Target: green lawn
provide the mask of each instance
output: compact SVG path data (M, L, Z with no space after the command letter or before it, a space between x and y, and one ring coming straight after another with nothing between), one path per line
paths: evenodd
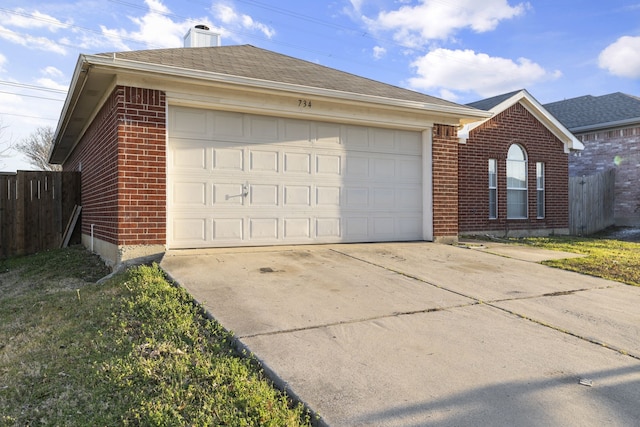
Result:
M168 283L157 266L135 267L99 285L94 282L108 273L98 259L81 248L71 248L0 261L0 426L71 426L124 425L167 426L180 425L203 426L293 426L310 425L310 418L303 407L272 387L255 360L236 353L231 342L232 336L214 321L209 320L184 290Z
M548 261L543 264L555 267L626 283L631 285L640 286L640 243L628 242L604 238L553 237L543 238L512 239L513 242L522 243L533 246L587 255L587 257Z

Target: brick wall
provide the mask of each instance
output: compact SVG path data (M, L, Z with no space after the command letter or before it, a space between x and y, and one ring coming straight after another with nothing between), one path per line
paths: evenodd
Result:
M589 175L614 168L616 172L615 185L615 217L616 225L640 225L640 175L640 127L625 128L594 133L576 134L577 137L583 141L585 148L581 153L579 157L571 156L569 165L570 175L575 176Z
M458 233L458 145L457 131L455 127L435 124L433 131L433 143L432 147L433 165L433 233L435 238L457 237Z
M470 232L507 233L513 230L524 230L539 234L545 234L543 230L568 229L569 214L568 193L568 154L564 154L564 145L547 128L528 112L519 102L472 131L466 143L459 146L459 223L460 233ZM528 219L511 219L507 220L506 187L506 160L509 147L515 143L519 144L526 150L528 163ZM489 219L488 163L490 158L497 159L498 173L498 219ZM536 162L545 162L545 197L546 201L545 218L537 220L536 181Z
M95 237L116 245L162 245L166 243L166 101L164 93L146 89L118 86L113 92L96 117L81 141L64 165L64 170L80 170L82 179L82 232L89 235L91 224L95 224L94 231Z

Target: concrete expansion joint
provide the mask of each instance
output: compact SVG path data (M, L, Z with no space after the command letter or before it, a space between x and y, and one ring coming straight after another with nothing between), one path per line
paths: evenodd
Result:
M481 304L482 303L474 301L470 303L449 306L402 312L394 312L390 314L352 320L329 323L298 328L294 328L276 331L242 335L237 335L237 339L245 339L258 337L273 336L305 331L316 330L336 326L356 324L385 319L390 318L419 314L423 314L450 310L453 309L469 307Z
M503 307L498 306L493 303L486 303L486 305L533 323L576 338L595 345L606 348L622 355L630 357L634 359L640 360L640 354L634 354L626 350L609 344L600 340L575 333L570 331L553 325L533 318ZM603 288L609 288L608 286Z
M626 350L608 344L599 340L581 335L537 320L508 309L495 305L496 303L510 301L532 299L544 297L555 297L569 295L596 289L607 289L614 286L608 286L593 288L584 288L566 291L555 292L533 296L491 301L485 301L464 293L458 292L436 284L391 268L348 254L335 249L330 249L334 252L368 264L412 279L451 293L473 300L474 302L464 306L485 305L510 314L539 325L556 331L611 350L625 356L640 360L640 355L636 355ZM415 313L405 313L409 315Z

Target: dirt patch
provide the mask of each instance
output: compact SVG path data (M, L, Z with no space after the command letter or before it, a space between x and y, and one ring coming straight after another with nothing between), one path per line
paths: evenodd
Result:
M619 240L623 241L640 243L640 227L612 227L594 235L594 237L601 238Z

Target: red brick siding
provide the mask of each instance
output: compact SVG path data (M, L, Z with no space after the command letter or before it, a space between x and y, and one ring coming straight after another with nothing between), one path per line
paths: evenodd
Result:
M568 194L568 154L564 153L563 143L558 139L524 107L520 104L516 104L472 131L466 143L459 146L459 233L483 231L535 230L568 228L569 215ZM519 144L526 150L528 163L528 218L523 220L507 220L506 190L506 160L509 147L515 143ZM490 158L497 159L498 173L498 219L489 220L488 191L488 162ZM536 162L545 162L545 218L537 220L536 179Z
M91 224L95 224L95 237L117 245L166 244L166 100L163 92L131 87L117 87L103 107L70 158L64 165L65 170L78 170L81 163L83 213L82 226L83 233L89 234Z
M433 230L434 238L445 237L453 237L458 235L458 141L456 127L441 125L435 125L433 132L432 154L433 174Z

